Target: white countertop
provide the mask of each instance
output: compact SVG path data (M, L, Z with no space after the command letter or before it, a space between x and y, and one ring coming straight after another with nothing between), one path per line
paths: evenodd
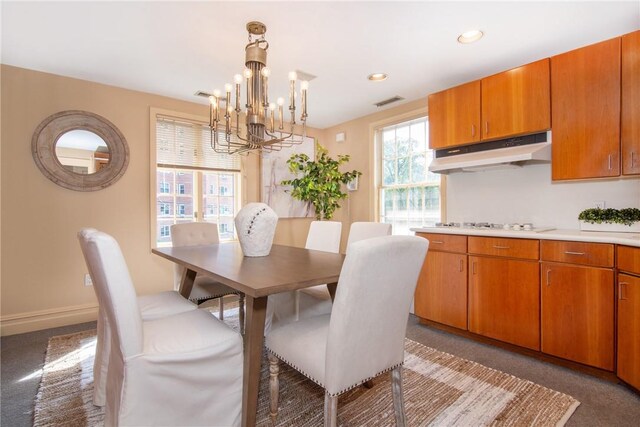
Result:
M585 242L608 243L640 247L640 233L621 233L599 232L593 232L565 229L557 229L541 232L504 230L496 229L485 230L481 229L449 227L426 227L422 228L410 228L414 232L465 235L478 236L533 239L579 241Z

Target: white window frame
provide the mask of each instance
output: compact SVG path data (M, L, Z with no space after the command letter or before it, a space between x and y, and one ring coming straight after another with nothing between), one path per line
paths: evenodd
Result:
M157 138L156 129L158 117L168 117L206 125L208 122L208 117L151 107L149 114L150 153L149 157L150 183L149 207L150 217L149 225L150 233L150 248L155 248L159 246L156 240L157 232L157 198L159 191L157 176ZM247 203L246 198L246 190L243 185L243 178L245 174L245 161L241 157L240 166L240 172L235 172L235 188L238 192L234 194L236 204L235 208L236 212ZM201 191L202 187L202 177L195 182L196 186L193 190L193 196L197 203L201 203L200 196L209 195ZM193 219L203 222L206 206L194 205L194 209L197 209L197 217ZM172 194L170 192L161 194ZM177 187L175 192L177 195Z
M370 139L374 148L371 152L370 159L370 169L373 174L373 178L370 182L370 194L372 194L370 207L371 217L377 221L381 221L380 198L380 192L382 184L382 145L381 132L383 128L426 117L428 121L427 108L421 108L378 121L370 124L369 129ZM440 221L446 222L446 176L441 174L440 189Z

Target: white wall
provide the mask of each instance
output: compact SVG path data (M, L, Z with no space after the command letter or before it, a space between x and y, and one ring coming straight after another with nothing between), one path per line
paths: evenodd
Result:
M447 221L459 222L470 221L482 221L498 223L531 222L536 226L550 226L563 229L577 229L579 225L577 217L581 210L595 206L595 201L606 201L606 207L616 208L633 207L640 208L640 178L559 182L551 182L550 164L531 165L516 169L450 174L447 179Z

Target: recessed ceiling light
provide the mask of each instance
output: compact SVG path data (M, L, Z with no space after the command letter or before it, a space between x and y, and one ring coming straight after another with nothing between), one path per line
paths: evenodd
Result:
M471 30L463 33L457 38L458 42L461 43L465 44L472 43L479 40L483 37L484 33L482 31L478 30Z
M388 75L385 73L372 73L374 74L370 74L367 78L372 81L383 81L387 79Z

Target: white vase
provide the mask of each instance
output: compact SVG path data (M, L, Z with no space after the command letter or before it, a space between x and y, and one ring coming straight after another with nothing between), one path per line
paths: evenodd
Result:
M249 203L240 210L235 218L235 226L242 250L244 255L248 257L256 257L267 256L270 252L278 219L277 215L267 204L261 203Z

